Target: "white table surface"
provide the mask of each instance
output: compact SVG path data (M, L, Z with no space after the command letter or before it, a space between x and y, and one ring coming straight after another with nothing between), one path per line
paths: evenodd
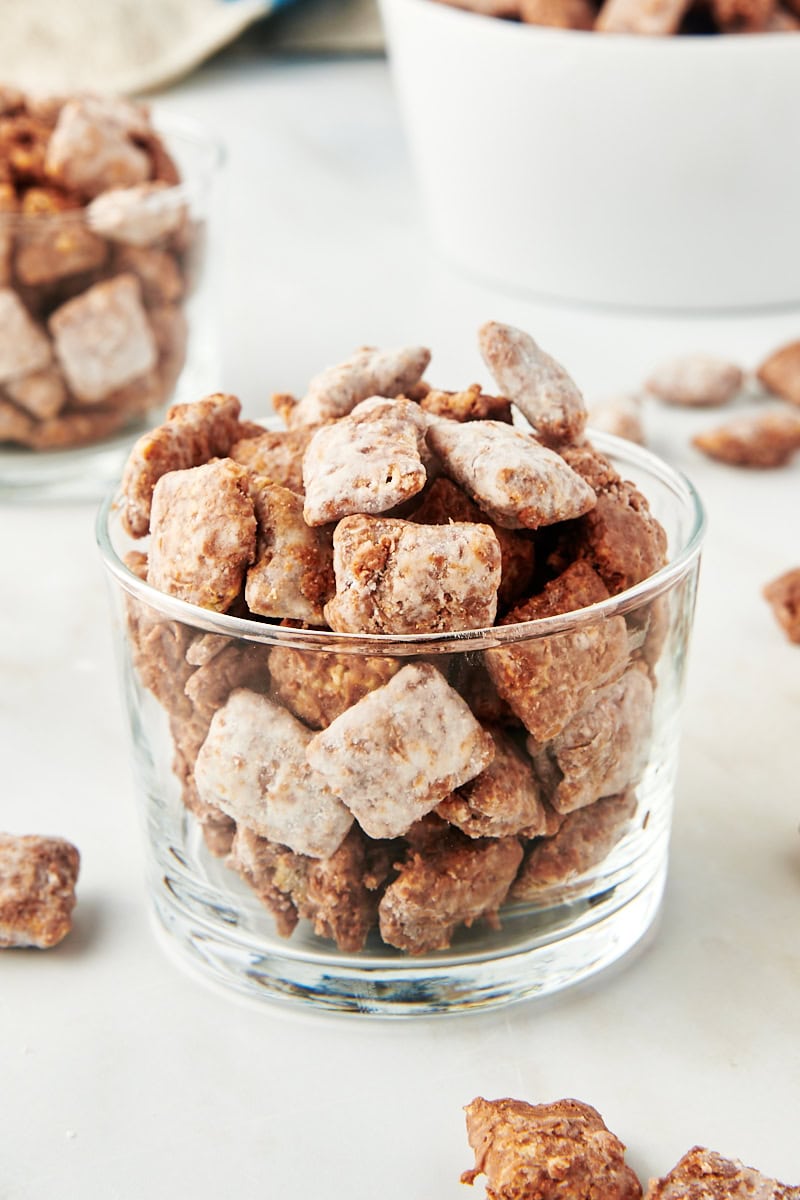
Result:
M690 433L718 415L647 409L652 447L688 472L705 497L710 519L689 676L670 875L661 921L646 945L608 973L555 998L470 1017L393 1022L325 1016L248 1003L185 974L155 938L142 883L141 849L91 505L0 508L0 733L3 771L0 828L65 835L80 847L83 859L74 933L50 953L10 951L0 957L0 1196L1 1200L268 1197L428 1200L471 1196L458 1177L471 1163L460 1108L476 1095L544 1101L570 1095L593 1103L623 1140L641 1178L664 1173L695 1143L705 1144L791 1182L800 1183L800 940L800 787L800 649L785 641L759 592L764 582L800 561L797 515L800 462L778 472L746 473L705 461L687 444ZM727 353L749 367L778 343L800 335L800 311L725 318L624 317L505 296L451 273L426 244L385 65L382 61L268 62L248 49L229 53L156 102L163 109L193 115L221 134L229 144L220 308L226 364L221 381L255 415L273 390L301 389L311 373L361 345L422 340L435 349L430 377L448 387L484 378L473 335L481 321L492 317L522 325L571 369L590 400L635 385L660 357L694 348Z

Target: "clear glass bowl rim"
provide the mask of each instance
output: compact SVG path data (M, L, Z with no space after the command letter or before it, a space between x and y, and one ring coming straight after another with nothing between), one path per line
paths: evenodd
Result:
M629 613L670 590L691 572L701 552L706 526L705 511L697 490L687 477L653 453L625 439L591 430L592 444L621 464L634 465L656 477L675 496L691 519L687 535L666 566L638 584L603 601L563 614L520 623L444 633L404 635L335 633L327 630L302 630L216 613L162 593L135 575L118 555L110 535L110 525L120 491L116 485L102 502L96 518L96 539L107 571L124 591L167 619L180 622L201 631L262 644L283 646L304 650L373 655L406 656L486 650L575 630L585 624Z
M172 208L191 201L196 195L198 187L205 187L225 163L226 155L225 145L199 122L184 116L156 116L152 119L155 132L164 135L169 145L170 140L181 141L199 151L202 156L202 163L177 184L165 187L158 192L160 206ZM51 214L23 213L0 213L0 230L12 233L36 231L40 233L48 229L78 224L92 228L91 218L87 217L88 205Z

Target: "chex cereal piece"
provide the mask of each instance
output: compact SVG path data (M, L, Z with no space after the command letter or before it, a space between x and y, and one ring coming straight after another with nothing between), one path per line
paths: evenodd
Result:
M523 22L568 29L591 30L594 26L596 11L590 0L520 0L520 17Z
M151 535L147 580L150 585L167 594L217 612L226 612L240 594L248 565L254 561L256 546L256 522L253 503L247 492L247 472L229 459L221 459L196 467L163 475L157 482L152 496Z
M327 785L326 781L306 760L306 748L312 735L296 718L264 695L238 688L215 714L195 764L194 777L200 797L268 840L288 846L297 853L325 859L339 847L352 823L352 815Z
M529 740L529 749L538 768L540 754L546 756L557 769L559 781L547 798L558 813L566 814L593 803L602 797L620 793L636 782L648 757L653 701L652 685L645 671L635 667L630 669L619 679L596 690L583 708L556 737L543 748Z
M544 742L556 736L582 708L593 691L621 675L629 656L627 628L623 617L611 617L590 622L584 621L573 631L549 635L486 651L486 665L499 694L511 707L537 741ZM508 613L501 623L508 624L571 612L606 599L609 593L599 576L587 563L578 561L544 587L543 591Z
M157 180L125 188L112 188L101 193L86 208L86 219L90 226L106 238L136 246L148 246L165 238L179 229L187 218L186 201L177 201L166 182Z
M445 826L441 837L428 839L423 852L412 846L405 861L400 864L398 877L387 888L379 905L379 927L383 941L414 955L448 948L458 925L470 926L481 917L496 927L498 909L505 899L522 857L522 848L516 837L473 840Z
M8 441L23 444L29 444L36 424L29 414L20 410L17 406L0 397L0 442Z
M766 585L763 590L763 595L772 608L776 618L789 640L795 643L800 643L800 568L796 568L783 574Z
M312 861L309 857L297 854L286 846L272 842L244 825L237 825L226 864L237 872L256 894L261 903L272 913L278 934L283 937L289 937L297 925L299 918L298 906L302 903L306 892L308 871Z
M786 409L773 409L738 417L724 424L696 435L691 443L709 457L730 465L766 469L784 466L800 448L800 414Z
M47 419L53 417L63 408L67 401L67 392L62 374L57 368L51 366L7 382L4 388L12 401L38 419Z
M656 36L671 35L677 33L683 18L690 6L690 0L605 0L601 8L594 28L600 32L638 34Z
M391 398L401 395L418 383L430 361L430 351L423 347L411 347L394 350L382 350L369 347L359 350L343 363L326 369L312 379L306 394L293 408L289 415L289 422L292 426L323 423L346 415L361 401L372 396Z
M541 441L554 446L574 441L582 434L586 421L586 412L582 394L564 368L541 349L529 335L513 327L495 322L488 322L479 330L479 342L481 353L499 388L520 410L533 427Z
M623 481L605 457L585 445L564 449L565 461L595 489L597 500L595 506L570 528L565 540L570 558L581 557L590 562L612 594L616 594L651 576L666 563L667 541L664 529L651 513L647 500L631 481Z
M640 1200L641 1187L635 1173L624 1162L625 1146L606 1126L596 1109L577 1100L563 1099L547 1104L533 1105L509 1098L490 1101L478 1097L465 1107L468 1140L475 1154L475 1167L461 1175L462 1182L472 1184L479 1175L486 1175L488 1196L493 1200L522 1200L529 1197L539 1200L593 1200L601 1195L604 1200Z
M351 515L337 524L333 537L336 595L325 607L325 616L330 627L338 632L411 634L445 632L490 626L494 622L501 571L500 547L492 529L485 525L463 523L440 526L424 526L397 519Z
M323 426L312 437L303 459L303 476L305 492L304 519L311 525L322 525L354 513L375 514L383 513L420 492L426 483L427 475L420 452L425 443L423 430L417 423L420 414L417 406L408 400L396 401L374 398L376 403L360 406L337 422Z
M387 683L402 665L401 659L331 652L305 651L283 646L274 646L271 651L269 665L273 691L281 703L312 729L322 729L369 693Z
M48 179L70 190L92 197L109 188L133 186L149 180L152 165L148 154L134 142L133 136L147 132L149 128L146 111L120 99L95 96L82 96L67 101L61 108L56 125L48 141L44 165Z
M428 431L428 443L442 462L446 474L456 481L497 524L512 529L537 528L580 516L594 506L595 497L591 489L565 462L561 456L519 430L497 421L472 422L464 424L437 419Z
M714 19L721 33L754 33L765 32L768 28L775 9L775 0L712 0L711 7Z
M49 341L44 332L33 320L14 291L6 288L0 290L0 383L20 377L45 368L49 365L52 355Z
M681 356L663 363L649 376L644 385L648 392L667 404L683 407L705 407L720 406L729 402L742 387L744 379L743 371L735 364L712 355L696 353Z
M308 763L323 775L334 792L343 798L366 834L373 838L402 836L418 818L433 810L444 797L488 767L495 753L491 736L482 729L461 697L448 685L439 671L428 663L407 664L387 684L371 692L314 736L307 748Z
M0 948L19 947L50 948L62 940L71 930L71 915L76 901L75 888L80 862L78 850L65 839L32 835L17 836L0 833Z
M635 792L629 791L620 795L608 796L588 806L574 811L563 818L558 828L552 835L538 839L529 847L510 892L510 899L515 901L536 900L544 889L568 883L602 861L621 839L636 811Z
M92 404L103 400L116 390L154 367L158 357L156 345L142 304L140 284L134 275L124 274L96 284L61 306L50 316L48 324L54 340L56 353L73 394L81 403Z
M240 436L240 401L232 395L214 394L194 404L172 406L164 423L140 437L133 447L124 468L121 486L122 520L127 532L136 537L145 536L149 529L151 503L154 486L159 478L168 472L201 465L214 457L226 456L230 447Z
M772 13L765 27L765 32L796 32L800 31L800 17L779 3L776 3Z
M270 617L295 619L317 625L324 624L323 607L335 590L330 532L308 527L303 518L303 499L286 488L271 484L260 477L251 477L249 491L254 504L257 524L256 558L247 571L245 590L246 603L251 612Z
M452 522L469 522L491 525L499 544L501 557L501 580L498 592L498 606L504 611L529 591L535 567L535 545L531 534L507 529L491 523L479 507L455 484L444 476L439 476L425 492L421 503L410 515L410 519L419 524L448 525Z
M454 7L461 8L487 16L510 19L518 19L519 11L519 0L440 0L440 2L448 4Z
M518 835L528 838L542 835L546 829L546 815L530 760L507 734L496 728L490 731L495 745L495 758L483 772L444 800L436 809L436 814L472 838Z
M462 422L466 421L490 419L510 423L512 419L510 402L505 396L492 396L483 393L480 385L476 383L459 392L452 392L430 389L419 401L420 408L433 415Z
M82 223L82 216L53 220L43 215L41 221L29 222L19 240L14 259L14 266L17 277L24 284L33 286L50 283L75 274L92 271L103 265L108 256L108 245Z
M148 311L148 319L154 338L159 356L158 371L164 386L165 395L170 395L173 391L185 363L188 340L188 322L183 308L177 304L165 304L150 307Z
M800 1200L800 1187L784 1185L735 1159L728 1159L704 1147L695 1146L683 1156L676 1166L663 1178L650 1180L646 1194L646 1200Z
M392 864L388 845L369 843L357 826L353 826L334 854L325 859L310 860L305 896L300 907L300 915L312 920L316 935L332 939L341 950L352 953L362 950L370 929L377 925L381 886Z
M152 308L176 303L182 299L185 288L185 279L175 255L164 248L132 246L116 246L113 257L113 267L117 273L134 275L139 281L143 302L147 308Z
M127 425L131 419L131 413L123 408L96 407L82 412L61 412L52 417L34 423L27 444L38 450L59 449L97 442Z
M588 422L591 429L617 436L643 446L646 440L641 412L641 401L638 396L621 395L598 403L590 408L588 415Z
M759 366L756 372L757 378L766 389L785 400L800 406L800 341L795 341L781 347L769 355Z
M304 495L303 474L303 457L310 441L316 431L317 426L302 426L292 430L267 431L236 441L230 449L230 457L248 468L252 474L258 475L299 495Z

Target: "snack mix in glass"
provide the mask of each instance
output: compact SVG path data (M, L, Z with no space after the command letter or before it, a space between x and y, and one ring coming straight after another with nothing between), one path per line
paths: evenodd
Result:
M303 398L274 397L284 428L243 422L237 398L221 394L171 409L164 424L139 439L98 521L99 540L111 576L138 781L146 819L149 871L158 916L186 955L235 987L270 997L297 998L337 1010L397 1014L478 1008L555 990L602 968L642 938L658 910L666 869L681 690L702 533L702 511L689 483L645 450L606 435L588 439L582 397L565 370L519 330L491 322L480 331L481 350L499 392L436 390L423 379L431 356L425 348L365 349L313 378Z

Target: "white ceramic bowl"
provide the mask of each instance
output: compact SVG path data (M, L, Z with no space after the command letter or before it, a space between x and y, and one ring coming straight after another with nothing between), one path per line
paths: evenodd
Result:
M685 309L746 308L800 302L800 34L654 38L567 31L522 25L458 10L431 0L381 0L393 75L434 241L449 260L477 275L543 295L601 304Z

